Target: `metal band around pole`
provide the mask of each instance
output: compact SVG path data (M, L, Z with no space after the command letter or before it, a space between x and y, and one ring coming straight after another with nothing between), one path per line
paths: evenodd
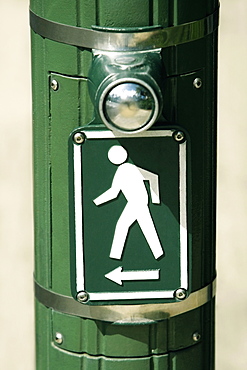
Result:
M118 305L92 306L80 303L75 300L71 297L58 294L41 286L35 281L35 295L40 303L47 307L63 313L90 319L112 322L116 324L147 323L151 323L167 319L171 317L179 315L200 307L210 301L215 296L216 284L216 279L211 284L201 289L190 294L188 298L183 301L173 303L157 304L129 305Z
M36 14L30 10L30 25L33 31L43 37L54 41L88 49L98 49L104 51L132 51L149 50L173 46L197 40L210 34L218 28L219 16L219 8L214 13L202 19L172 27L155 29L149 31L125 32L119 32L115 29L112 31L109 29L101 31L67 25L48 20Z

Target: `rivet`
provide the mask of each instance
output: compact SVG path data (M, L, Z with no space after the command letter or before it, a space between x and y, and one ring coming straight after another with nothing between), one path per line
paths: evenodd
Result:
M58 344L62 344L63 342L63 337L61 333L57 332L56 331L55 338L55 342Z
M77 301L81 303L84 303L88 301L89 297L88 293L86 291L82 291L78 293L77 296Z
M59 87L59 85L57 81L58 80L53 79L51 82L51 87L53 91L57 91Z
M196 78L193 82L193 86L197 89L201 88L202 86L202 80L200 78Z
M176 290L175 293L175 297L180 300L184 300L186 298L187 294L186 295L186 290L182 288L180 288Z
M83 133L79 133L79 132L75 134L73 138L74 142L77 144L82 144L85 140L85 135Z
M181 131L176 131L173 136L174 136L174 139L178 142L182 142L185 138L185 136L183 132Z
M201 338L201 337L200 333L196 332L195 332L192 337L195 342L198 342Z

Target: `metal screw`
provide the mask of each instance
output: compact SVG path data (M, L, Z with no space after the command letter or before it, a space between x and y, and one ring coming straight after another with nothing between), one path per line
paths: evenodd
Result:
M184 140L185 136L183 132L181 131L176 131L174 134L174 139L178 142L182 142Z
M202 86L202 80L200 78L196 78L193 82L193 86L197 89L201 88Z
M192 337L195 342L197 342L201 339L201 335L197 332L195 332Z
M86 291L82 291L78 293L77 296L77 301L81 303L84 303L88 301L89 297L88 293Z
M74 142L77 144L82 144L85 140L85 135L83 133L79 133L79 132L75 134L73 138Z
M57 91L59 87L59 84L58 83L54 78L51 82L51 87L53 91Z
M55 338L55 342L58 344L62 344L63 342L63 337L61 333L57 332L56 331Z
M184 300L186 297L186 290L182 288L180 288L176 290L175 293L175 297L180 300Z

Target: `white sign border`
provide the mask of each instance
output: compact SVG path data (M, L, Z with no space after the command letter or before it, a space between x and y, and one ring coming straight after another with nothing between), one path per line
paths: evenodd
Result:
M84 263L83 228L83 208L82 185L82 146L74 143L73 147L74 169L74 193L75 225L76 262L76 289L77 293L85 290ZM180 215L180 287L188 291L188 243L187 220L187 166L186 162L187 144L185 140L184 142L179 144L179 193ZM174 298L174 290L158 291L115 292L92 293L88 292L90 301L132 300L141 299L169 299ZM87 139L101 139L130 138L129 134L111 132L106 130L92 131L86 130L82 131ZM130 137L172 137L174 130L151 130L132 135Z

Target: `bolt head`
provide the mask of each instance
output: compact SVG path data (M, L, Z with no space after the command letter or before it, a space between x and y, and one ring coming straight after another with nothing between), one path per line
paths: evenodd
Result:
M193 82L193 85L196 89L200 89L202 86L202 80L200 78L196 78Z
M182 142L185 138L185 134L181 131L176 131L174 134L174 139L178 142Z
M84 303L88 301L89 297L88 293L86 291L82 291L78 293L77 296L77 301L81 303Z
M184 300L186 298L187 294L186 290L182 288L180 288L176 290L175 293L175 297L179 300Z
M58 344L62 344L63 342L63 337L61 333L57 332L56 331L55 338L55 342Z
M59 85L57 81L58 80L53 79L51 82L51 87L53 91L57 91L59 87Z
M73 139L76 144L80 144L84 143L85 139L85 137L83 133L78 133L80 132L76 133L73 138Z
M192 340L196 342L200 341L201 337L200 333L196 332L195 332L192 337L194 339Z

